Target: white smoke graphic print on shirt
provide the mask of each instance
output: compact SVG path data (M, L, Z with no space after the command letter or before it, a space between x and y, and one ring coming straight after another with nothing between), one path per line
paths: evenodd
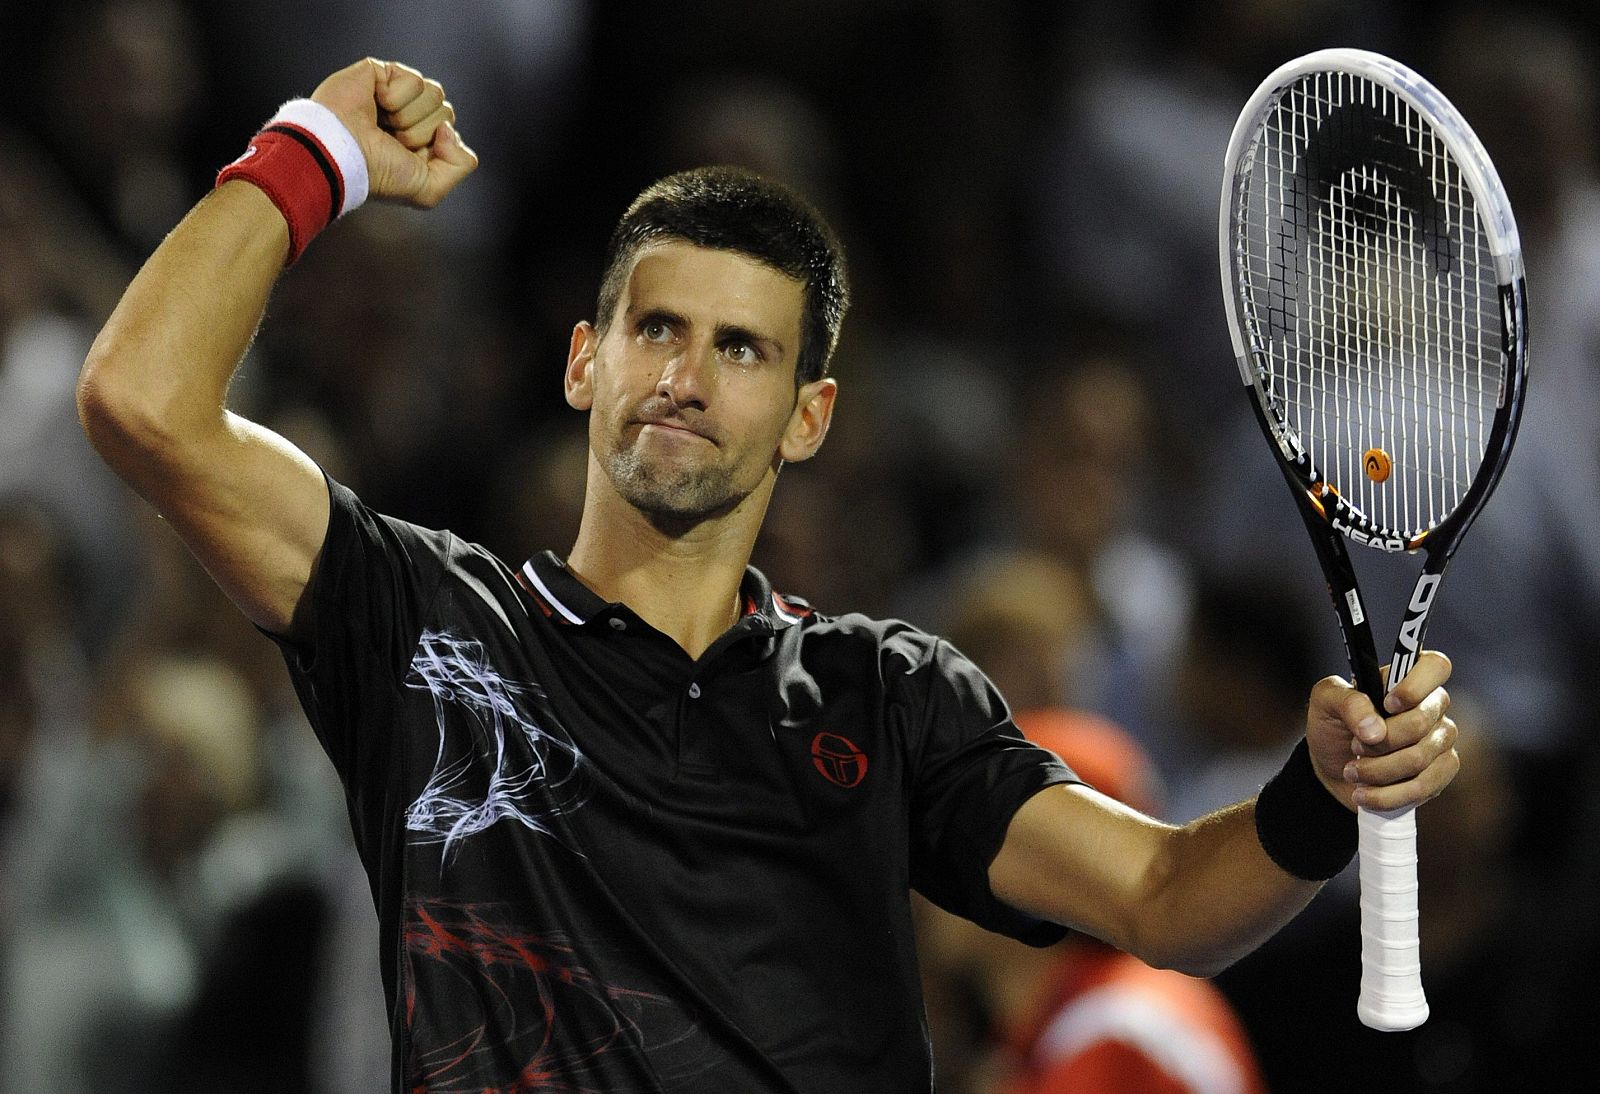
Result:
M559 728L542 726L534 717L527 698L540 693L536 685L508 680L486 662L482 642L458 639L448 633L424 631L404 682L406 687L431 693L439 736L439 750L432 773L419 797L406 809L406 829L425 835L421 843L444 843L443 863L447 866L459 842L505 819L559 839L551 824L555 816L582 805L584 756Z

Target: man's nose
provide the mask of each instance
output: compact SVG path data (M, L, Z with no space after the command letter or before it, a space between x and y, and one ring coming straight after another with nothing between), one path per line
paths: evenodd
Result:
M656 386L656 396L668 399L675 405L705 409L709 395L715 366L716 347L691 341L679 354L673 355L663 367Z

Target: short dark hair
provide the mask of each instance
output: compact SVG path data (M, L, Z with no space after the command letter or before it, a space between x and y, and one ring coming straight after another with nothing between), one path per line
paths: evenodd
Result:
M843 247L819 213L805 200L786 187L741 168L720 166L697 168L668 176L649 187L628 208L610 237L598 296L596 326L603 331L609 325L635 258L647 244L672 239L744 255L804 283L804 312L796 373L796 384L811 382L826 374L850 297Z

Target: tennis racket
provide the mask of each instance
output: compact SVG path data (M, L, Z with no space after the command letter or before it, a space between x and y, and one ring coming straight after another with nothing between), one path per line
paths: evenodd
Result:
M1387 57L1348 48L1311 53L1279 68L1259 87L1238 118L1227 151L1219 222L1223 293L1237 364L1257 415L1295 498L1326 577L1357 684L1381 710L1385 690L1367 613L1344 540L1389 553L1426 553L1389 660L1389 684L1399 683L1417 659L1446 566L1498 480L1511 450L1523 404L1527 353L1525 284L1517 230L1496 170L1465 120L1429 82ZM1377 1030L1413 1029L1429 1014L1420 974L1414 813L1359 813L1362 942L1361 1021Z

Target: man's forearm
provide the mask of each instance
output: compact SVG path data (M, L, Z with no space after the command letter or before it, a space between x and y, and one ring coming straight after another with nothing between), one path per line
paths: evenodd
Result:
M1144 960L1200 976L1211 976L1254 950L1303 910L1324 883L1297 879L1275 864L1262 847L1255 828L1255 802L1239 803L1173 830L1136 951Z
M225 183L202 200L160 245L133 281L89 352L79 383L79 411L91 439L116 469L141 487L130 451L163 447L191 432L222 428L226 388L257 327L288 250L288 231L282 216L262 191L246 182Z
M994 894L1021 911L1089 933L1157 966L1175 968L1194 975L1211 975L1251 951L1306 906L1321 883L1302 881L1278 866L1262 847L1255 826L1255 802L1242 802L1179 827L1155 820L1083 786L1062 785L1043 790L1018 809L988 874Z

